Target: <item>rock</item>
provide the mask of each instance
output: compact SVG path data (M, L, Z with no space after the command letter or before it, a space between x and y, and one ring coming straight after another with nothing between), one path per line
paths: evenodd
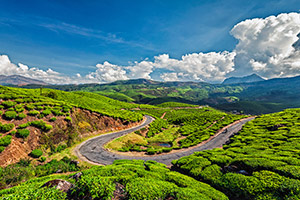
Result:
M71 189L75 187L73 184L67 181L60 179L54 179L56 180L52 180L45 183L42 187L55 187L55 189L57 189L63 192L70 192Z
M75 179L77 182L79 180L82 175L82 172L78 172L80 173L77 173L70 177L68 178Z
M63 170L59 169L54 173L62 173L62 171Z

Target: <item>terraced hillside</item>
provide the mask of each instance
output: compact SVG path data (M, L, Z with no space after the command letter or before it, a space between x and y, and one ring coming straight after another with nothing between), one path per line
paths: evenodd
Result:
M147 109L143 109L139 112L155 117L157 119L147 127L116 139L107 144L106 147L113 150L125 152L131 151L132 152L144 152L149 155L169 152L175 149L189 148L207 140L218 132L219 130L235 121L247 117L243 115L235 115L222 112L209 107L193 107L193 105L177 103L169 103L171 102L158 105L158 108ZM179 105L183 105L187 107L175 107Z
M105 132L127 128L135 125L138 121L142 120L142 114L126 110L127 109L136 107L137 105L116 101L100 95L88 93L70 93L52 90L36 90L20 89L5 87L0 87L0 161L0 166L4 166L17 162L21 159L32 157L40 158L42 154L49 155L60 151L70 146L84 137ZM41 160L45 160L44 156Z
M27 182L23 183L18 186L0 191L0 198L7 199L82 199L145 199L149 200L160 199L199 199L227 200L228 198L222 193L207 184L197 181L192 178L177 172L172 172L163 165L152 161L132 161L120 160L111 165L103 167L95 167L83 171L76 176L68 175L55 175L34 179ZM65 192L55 189L59 181L63 183L62 179L68 181L68 185L65 181ZM46 187L52 183L52 187Z
M231 139L228 145L226 145L221 149L217 149L208 151L198 152L193 155L173 161L173 169L189 175L195 178L206 182L227 194L232 199L300 199L300 148L299 144L300 140L300 109L290 109L277 113L265 115L258 117L244 126L242 131Z

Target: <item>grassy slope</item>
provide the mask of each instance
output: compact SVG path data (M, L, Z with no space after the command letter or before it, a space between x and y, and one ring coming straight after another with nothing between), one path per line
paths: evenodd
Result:
M157 153L168 152L174 149L179 149L194 146L208 139L223 127L245 116L227 114L209 107L190 109L183 107L179 109L177 106L182 105L189 107L193 107L188 104L174 103L164 103L159 106L167 106L166 108L144 109L141 112L145 114L151 115L157 118L146 130L137 131L129 135L113 140L106 146L107 148L119 151L130 151L147 152L147 154L153 154ZM164 147L160 146L161 143L165 143L165 145L170 145L170 147ZM161 115L165 115L164 119L160 119ZM169 108L173 106L177 108Z
M57 179L63 179L71 182L76 185L76 187L69 198L76 199L88 199L92 197L94 199L110 199L114 196L114 192L116 189L116 184L123 186L125 199L146 199L150 200L159 199L164 199L172 197L172 199L200 199L207 200L211 199L216 200L224 200L228 199L224 194L216 190L207 184L197 181L194 179L176 172L173 172L166 168L165 165L150 161L145 162L141 161L129 161L124 160L120 161L116 161L113 165L102 167L95 167L81 172L83 173L78 182L66 175L53 175L35 179L33 179L18 186L0 191L0 198L11 199L36 199L66 199L67 195L53 188L42 187L43 184L50 180Z
M227 145L222 149L217 149L208 151L198 152L191 156L185 157L173 162L175 169L188 174L199 180L203 180L218 188L226 193L233 199L300 199L300 157L299 145L300 121L300 109L290 109L278 113L270 114L261 116L246 124L241 132L231 139L231 143Z

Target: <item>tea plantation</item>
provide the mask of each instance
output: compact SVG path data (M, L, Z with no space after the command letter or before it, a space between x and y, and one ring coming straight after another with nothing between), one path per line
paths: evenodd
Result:
M238 120L247 117L244 115L236 115L230 114L208 107L199 108L199 106L194 108L188 108L189 104L169 103L159 105L163 108L142 109L141 113L150 115L156 118L156 120L150 124L148 128L144 129L123 137L117 139L111 142L106 146L107 148L119 151L130 151L145 152L149 155L172 151L174 149L180 149L194 146L208 139L224 127ZM182 105L186 107L171 108L175 105L177 106ZM166 145L167 147L160 146L162 144Z
M232 199L300 199L300 148L299 144L300 140L300 109L290 109L277 113L269 114L258 117L244 126L241 132L230 140L229 144L225 145L223 149L217 149L208 151L198 152L190 156L181 158L173 162L173 169L189 175L199 180L204 181L228 195Z

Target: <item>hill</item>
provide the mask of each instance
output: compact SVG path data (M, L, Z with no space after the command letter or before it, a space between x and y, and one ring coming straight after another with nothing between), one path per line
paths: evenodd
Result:
M117 130L127 128L136 125L142 118L142 114L127 110L140 106L138 105L121 102L96 94L84 92L79 92L71 93L46 89L22 89L0 86L0 166L5 166L9 164L15 163L22 159L30 157L32 151L39 151L48 156L71 146L85 137L113 130Z
M209 105L227 111L242 112L253 114L260 114L280 111L286 108L299 107L300 105L300 95L298 91L300 90L300 76L296 77L286 78L279 78L256 82L233 84L212 84L201 82L160 82L143 79L120 81L107 84L94 84L72 85L67 85L45 86L50 88L68 91L85 91L100 94L115 99L127 102L150 104L155 105L166 102L176 102L203 105ZM38 86L27 85L23 87L32 88L37 88Z
M43 165L35 166L25 161L2 169L0 173L3 183L11 182L17 180L29 180L15 186L0 191L0 198L7 199L108 199L122 199L126 200L133 199L162 199L166 200L173 199L191 199L226 200L231 199L235 200L242 199L248 200L257 199L300 199L300 178L299 173L300 169L299 144L299 138L300 128L299 124L300 114L300 109L289 109L284 111L260 116L245 125L242 130L233 136L222 149L216 149L196 152L192 155L174 160L170 169L164 165L153 161L130 160L116 160L113 165L101 166L95 166L88 169L79 166L67 158L58 161L54 160ZM58 168L63 172L73 171L75 173L65 173L59 174L55 173ZM35 179L32 174L39 176ZM23 178L27 176L30 180Z
M45 82L33 79L18 75L9 75L11 76L0 75L0 85L27 85L31 84L40 85L48 85Z
M243 83L247 83L263 81L266 79L264 79L258 75L256 74L252 74L252 75L241 77L230 77L225 79L222 84L234 84Z

